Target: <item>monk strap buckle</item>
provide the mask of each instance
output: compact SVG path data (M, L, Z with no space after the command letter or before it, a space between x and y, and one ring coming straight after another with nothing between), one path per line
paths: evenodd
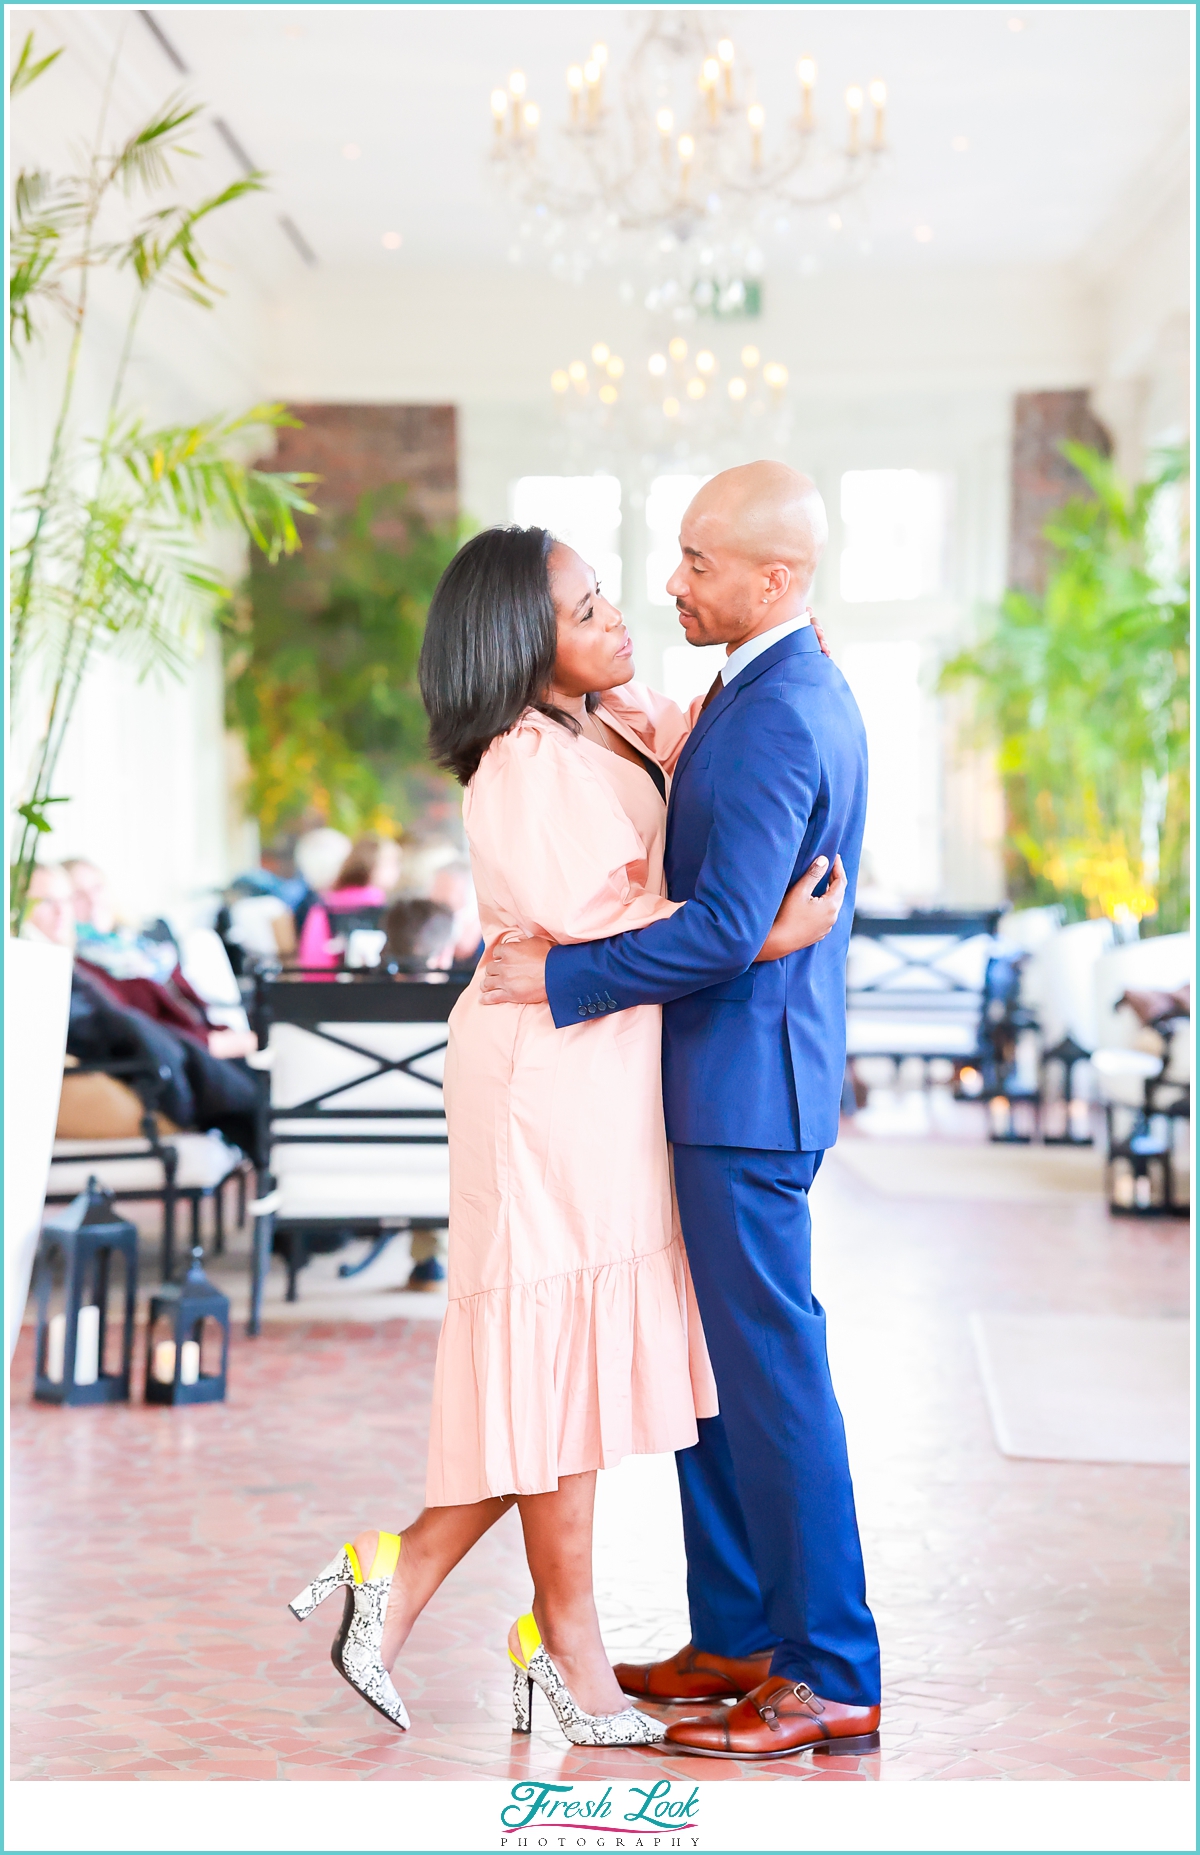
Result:
M805 1683L795 1684L792 1690L797 1699L801 1701L810 1711L818 1715L824 1713L824 1705Z

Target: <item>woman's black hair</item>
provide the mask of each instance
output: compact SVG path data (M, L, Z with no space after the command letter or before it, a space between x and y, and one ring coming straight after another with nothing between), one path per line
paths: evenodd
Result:
M493 527L475 536L461 548L444 572L430 601L418 670L420 689L430 722L429 741L433 759L467 785L492 741L507 732L530 706L577 734L579 723L544 699L552 680L557 644L557 624L550 584L549 556L556 539L544 528Z

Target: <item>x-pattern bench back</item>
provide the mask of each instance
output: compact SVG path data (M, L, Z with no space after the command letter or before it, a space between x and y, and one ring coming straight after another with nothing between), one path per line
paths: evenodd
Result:
M902 917L871 916L856 913L853 934L875 941L895 964L875 977L851 988L854 998L871 993L884 996L903 994L903 988L894 982L912 970L932 977L938 984L921 988L919 996L926 1002L932 994L962 993L978 998L979 990L939 964L951 956L961 944L980 935L993 935L1001 913L999 909L966 913L943 911L916 912ZM926 942L923 951L915 951L904 942Z

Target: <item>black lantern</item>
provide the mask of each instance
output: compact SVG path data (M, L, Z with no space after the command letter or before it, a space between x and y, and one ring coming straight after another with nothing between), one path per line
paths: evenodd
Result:
M146 1402L177 1405L222 1401L226 1396L230 1302L204 1274L202 1248L198 1245L192 1249L192 1264L182 1282L166 1284L151 1298L149 1309L145 1394Z
M35 1268L35 1287L38 1311L35 1359L35 1400L61 1404L88 1405L129 1400L137 1282L137 1233L134 1224L115 1215L112 1196L92 1176L85 1190L42 1230ZM115 1370L106 1370L109 1332L109 1300L114 1258L122 1258L124 1303L119 1362ZM63 1306L51 1313L56 1276L62 1274Z
M1090 1120L1090 1101L1077 1084L1076 1073L1078 1065L1090 1063L1090 1055L1068 1034L1054 1047L1044 1052L1041 1065L1041 1095L1043 1122L1058 1122L1059 1132L1042 1132L1043 1145L1091 1146L1093 1142ZM1050 1094L1051 1065L1059 1068L1057 1093Z

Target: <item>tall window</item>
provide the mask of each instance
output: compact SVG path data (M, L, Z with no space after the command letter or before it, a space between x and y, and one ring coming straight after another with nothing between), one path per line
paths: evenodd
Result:
M883 911L936 895L940 880L938 756L940 741L935 709L921 684L921 645L914 640L849 643L839 647L835 657L858 703L866 730L869 759L868 801L860 882L864 899Z
M510 496L512 521L522 526L542 526L575 550L594 571L606 594L618 603L621 598L622 565L620 547L621 485L615 476L526 476L513 483Z
M668 475L652 480L645 511L648 534L646 588L649 604L668 608L675 604L665 585L680 561L679 531L683 513L707 477L688 475ZM682 643L663 648L662 685L664 692L684 708L696 696L706 692L725 658L724 646L695 647Z
M674 602L666 590L666 583L680 561L679 530L684 511L708 477L689 475L659 476L652 481L646 502L645 516L648 533L646 588L649 604L656 606L671 606Z
M840 594L847 603L908 601L942 591L948 493L947 478L936 474L911 470L863 470L846 472L841 479L840 506L846 541L840 558Z

